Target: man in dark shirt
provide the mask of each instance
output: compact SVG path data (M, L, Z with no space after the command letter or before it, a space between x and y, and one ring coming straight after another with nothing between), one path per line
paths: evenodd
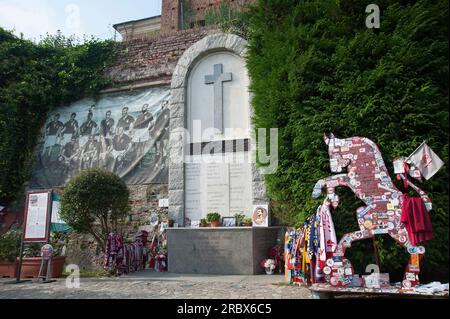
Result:
M137 130L150 128L150 130L153 123L154 119L152 115L148 110L149 105L145 104L142 108L142 114L140 114L135 123L133 128Z
M93 134L98 126L96 122L92 120L93 116L93 113L89 112L88 117L86 122L81 126L80 131L81 136L88 136Z
M79 145L78 140L74 137L72 137L71 141L65 145L62 151L62 155L65 159L65 160L69 162L70 161L76 156L79 150Z
M126 167L126 161L127 163L126 156L127 152L129 151L132 145L132 139L128 135L124 133L124 129L122 127L118 127L118 134L114 137L113 142L114 156L115 160L114 167L114 172L119 173L119 171Z
M76 113L72 113L70 120L65 123L64 126L64 127L61 133L63 135L73 135L78 131L79 125L77 120L76 119L77 114Z
M111 115L112 115L111 111L107 111L105 119L101 122L101 132L104 137L108 137L113 135L113 128L115 123L114 119L112 119Z
M53 121L48 124L46 128L46 132L47 136L55 136L59 135L64 126L64 125L60 120L59 122L60 116L60 114L56 114L54 117Z
M44 150L42 154L43 158L42 161L45 163L50 163L55 161L59 155L60 151L61 151L59 143L59 137L64 126L64 125L60 120L60 114L55 114L53 120L46 127L46 136L45 141Z
M80 149L78 139L73 135L70 142L65 145L62 151L61 157L62 156L65 162L66 172L71 176L69 177L73 177L75 172L78 170L79 166L79 157L78 157Z
M132 116L128 115L129 108L128 107L124 107L122 113L122 117L120 118L118 122L117 129L122 128L123 128L125 132L129 131L130 130L132 125L134 124L135 120Z
M86 169L89 168L97 166L95 164L97 160L98 162L99 148L99 144L97 140L95 140L94 136L90 134L89 139L89 140L84 147L82 154L82 169Z
M113 142L113 147L115 151L120 152L124 152L124 153L130 148L132 140L129 136L124 133L124 129L122 127L118 127L118 134L114 137Z

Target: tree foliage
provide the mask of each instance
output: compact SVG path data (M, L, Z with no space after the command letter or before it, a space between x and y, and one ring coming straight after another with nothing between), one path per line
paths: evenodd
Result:
M34 160L33 154L40 130L46 119L47 113L53 108L86 96L96 96L99 91L110 84L110 80L105 77L105 71L107 67L116 57L119 50L117 44L112 41L101 41L93 39L87 39L80 44L72 38L66 38L59 33L55 36L47 36L38 44L15 37L12 33L0 28L0 203L7 204L14 200L22 189L25 181L29 180L31 165Z
M359 0L337 1L259 0L247 16L250 45L248 63L252 84L255 127L260 128L279 128L279 168L276 174L267 176L268 192L273 201L276 216L291 224L299 225L315 211L321 200L312 200L311 194L316 181L331 174L326 146L323 141L322 134L332 132L339 138L360 136L369 138L379 145L389 171L393 173L392 160L398 156L409 156L425 139L447 165L430 180L418 185L429 194L435 204L431 216L435 233L434 239L426 244L427 252L423 262L424 269L438 277L437 270L442 269L440 276L448 281L448 3L436 0L408 1L381 0L377 2L381 10L381 29L367 29L365 8L372 2ZM341 188L337 191L341 197L341 204L334 216L335 226L339 236L359 229L354 212L362 205L350 190ZM383 271L403 273L408 255L389 238L378 236L377 240ZM368 263L373 263L371 241L356 243L348 253L360 272Z
M100 247L104 247L108 236L112 231L117 231L120 224L128 214L130 209L129 204L129 191L126 184L120 177L113 173L98 169L92 169L81 172L78 176L71 180L65 189L61 199L61 210L60 214L62 219L77 232L82 233L91 234L96 240Z

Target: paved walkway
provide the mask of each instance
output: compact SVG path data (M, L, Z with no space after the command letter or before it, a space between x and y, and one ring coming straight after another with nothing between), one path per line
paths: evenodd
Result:
M18 285L11 285L3 284L11 280L0 279L0 299L137 299L308 299L312 297L309 289L283 285L284 277L279 275L269 276L217 276L164 274L146 271L132 275L116 278L80 279L80 289L67 289L65 280L59 280L54 283L44 285L33 283L26 283Z

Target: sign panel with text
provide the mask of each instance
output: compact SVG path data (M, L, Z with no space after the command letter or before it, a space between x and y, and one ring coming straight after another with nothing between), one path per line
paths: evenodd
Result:
M27 202L25 215L25 219L24 242L48 242L50 216L51 212L51 203L52 199L51 192L46 191L44 192L31 192L27 194Z

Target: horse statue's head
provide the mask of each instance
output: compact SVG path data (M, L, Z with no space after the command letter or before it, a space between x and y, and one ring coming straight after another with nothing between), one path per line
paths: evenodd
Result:
M335 137L333 133L328 137L325 133L324 138L325 143L327 144L329 148L330 165L332 173L342 173L347 166L351 164L351 156L348 156L345 152L346 141Z

